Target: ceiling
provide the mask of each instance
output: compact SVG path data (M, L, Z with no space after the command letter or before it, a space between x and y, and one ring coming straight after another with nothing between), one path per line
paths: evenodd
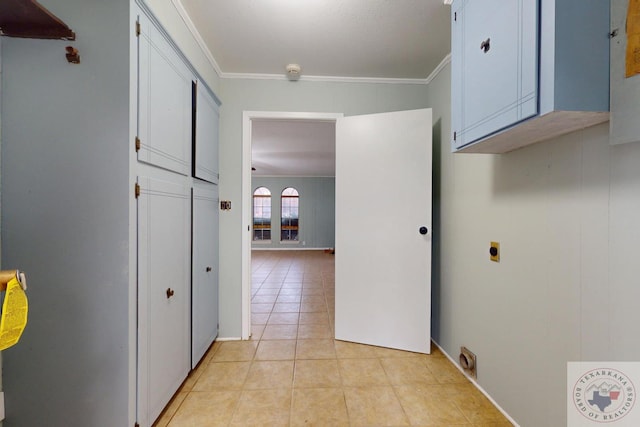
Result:
M440 0L171 0L183 6L211 54L218 72L223 78L246 77L285 79L285 65L295 62L301 66L301 80L387 81L426 82L450 52L450 8ZM335 167L335 133L333 124L282 120L271 123L263 120L253 124L252 144L254 175L334 176Z

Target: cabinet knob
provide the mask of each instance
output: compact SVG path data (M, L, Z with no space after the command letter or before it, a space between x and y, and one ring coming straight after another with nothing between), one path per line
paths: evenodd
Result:
M424 226L423 226L419 228L419 233L422 235L426 235L428 232L428 228Z
M490 49L490 38L485 39L487 40L482 41L480 45L480 49L485 53L487 53Z
M212 267L208 267L210 266L206 267L206 272L211 272L212 271Z
M172 297L173 296L175 292L171 288L167 288L166 293L168 299Z

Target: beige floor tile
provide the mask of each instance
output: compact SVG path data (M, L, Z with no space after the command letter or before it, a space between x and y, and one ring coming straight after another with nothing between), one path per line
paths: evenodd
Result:
M281 291L280 289L264 288L260 288L255 294L255 296L268 295L278 295Z
M250 339L255 341L259 341L261 339L266 325L260 325L252 324L251 327L251 335Z
M341 388L314 388L310 389L295 389L293 393L293 399L291 413L291 420L290 424L292 427L305 426L316 426L349 427L349 422L344 395Z
M299 317L299 313L295 312L293 313L272 313L269 318L267 324L298 324Z
M302 284L298 282L293 283L287 282L285 284L284 282L282 288L285 289L302 289Z
M380 347L374 347L375 351L377 357L384 358L407 358L411 357L413 358L422 357L426 356L424 354L406 351L388 348Z
M297 338L297 333L298 325L267 325L263 333L262 340L288 340Z
M451 399L471 423L488 423L499 422L503 423L508 421L500 411L474 386L470 383L464 384L448 384L443 386L446 393L448 393L452 396Z
M393 385L398 385L414 383L438 384L436 378L426 366L425 361L420 358L391 358L387 359L379 359L387 376Z
M292 388L293 379L294 361L254 361L251 366L245 384L245 389L263 389Z
M230 421L240 397L240 391L223 390L221 391L199 392L193 392L189 393L176 413L169 423L169 427L197 426L202 427L227 426Z
M341 387L341 382L337 360L335 359L327 360L297 360L295 365L294 380L294 388Z
M392 387L346 387L344 390L346 403L350 421L352 426L402 426L409 425L408 419Z
M301 296L299 295L279 295L276 300L277 303L300 303L301 301Z
M301 303L300 308L300 312L306 312L304 313L315 312L327 312L327 309L326 302L322 301L324 302L317 302Z
M313 312L309 313L300 313L299 322L301 324L318 324L329 325L328 313L324 312Z
M221 389L241 389L247 376L251 362L213 362L208 365L203 373L193 387L193 391L211 391Z
M299 313L300 309L300 304L296 303L276 303L273 308L273 312L276 313Z
M214 362L218 361L245 361L252 360L254 356L258 343L255 341L224 341L220 346L211 360Z
M395 387L396 392L405 411L412 425L438 426L459 425L463 425L468 424L468 420L451 399L449 395L443 393L446 391L442 385L434 385L418 384L416 385L408 385Z
M272 303L252 303L251 305L251 309L252 313L269 313L273 310L274 304Z
M336 354L335 347L333 339L297 339L296 355L296 359L336 359Z
M266 303L275 303L277 299L277 295L257 295L252 298L252 306L253 304Z
M329 338L333 338L333 334L330 327L324 324L301 324L298 328L298 339L314 339Z
M295 358L296 346L296 340L266 340L260 342L255 356L255 360L292 360Z
M193 387L205 370L209 363L200 363L196 368L190 372L180 388L181 391L192 391Z
M343 385L349 387L358 387L384 385L389 385L390 383L378 359L338 359L339 366L342 379Z
M302 303L315 303L326 304L326 301L324 295L304 295L303 293L302 299Z
M277 390L245 390L241 395L239 404L229 426L246 427L254 426L285 427L289 425L291 401L291 389L279 389Z
M302 294L302 289L300 288L282 288L279 293L279 296L286 295L290 295L301 296Z
M252 325L266 325L270 315L269 313L252 313L251 318Z
M446 358L437 357L433 358L425 358L427 366L439 383L444 384L460 383L465 384L469 382L468 379Z
M261 289L280 289L282 286L282 282L280 281L268 282L270 281L266 281L262 284Z
M153 425L153 427L166 427L188 394L188 392L184 391L180 391L174 396L158 419Z
M339 358L376 358L375 347L361 344L344 341L340 341L336 340L335 345L337 356Z
M303 287L302 290L302 295L305 296L324 296L325 293L323 288L321 287Z

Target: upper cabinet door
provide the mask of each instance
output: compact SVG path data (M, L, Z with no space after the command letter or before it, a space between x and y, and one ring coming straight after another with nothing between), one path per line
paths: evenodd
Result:
M452 5L452 94L454 147L458 148L534 115L538 113L537 91L538 71L537 2L521 0L459 0Z
M138 135L140 142L137 160L185 175L190 175L191 119L191 99L192 73L173 47L164 36L145 16L140 15L140 33L138 39L139 66L138 71Z
M202 83L194 82L193 94L194 100L193 104L195 109L194 115L195 119L194 128L193 141L193 176L197 178L217 184L219 180L218 165L218 139L219 117L219 104L213 96Z

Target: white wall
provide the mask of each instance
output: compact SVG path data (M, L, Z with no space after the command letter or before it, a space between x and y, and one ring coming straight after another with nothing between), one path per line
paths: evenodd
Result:
M601 125L502 155L454 154L450 153L450 69L448 65L428 87L428 102L434 112L434 186L433 337L456 360L461 344L469 347L478 357L478 381L521 426L558 426L566 424L566 362L573 360L640 360L640 342L637 338L637 327L640 323L640 288L637 284L640 273L640 220L640 144L609 147L608 142L608 125ZM501 242L501 263L489 262L489 241Z
M242 111L279 111L343 113L347 115L362 114L427 107L426 96L426 85L340 83L275 80L221 79L220 94L222 101L220 131L220 200L232 200L232 210L220 212L220 338L241 337L241 250L242 228L241 219L242 189Z

